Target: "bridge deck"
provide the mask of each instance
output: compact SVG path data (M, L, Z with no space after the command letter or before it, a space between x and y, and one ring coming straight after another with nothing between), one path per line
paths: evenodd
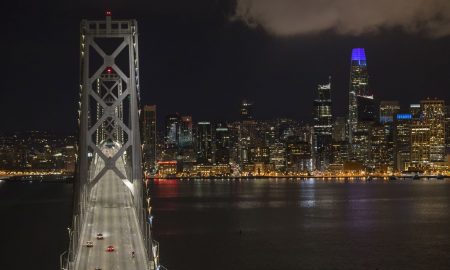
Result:
M96 267L109 270L118 269L122 270L135 269L149 269L145 254L145 250L140 230L138 224L135 212L132 206L132 196L130 191L113 171L108 171L93 188L91 195L91 204L81 236L82 245L79 247L77 259L75 265L75 269L84 270L96 269ZM124 165L120 158L116 165L125 175ZM103 233L104 240L96 240L97 233ZM107 247L111 245L115 247L115 251L111 252L106 251ZM93 241L93 247L86 247L86 241ZM135 251L135 257L130 256L132 251ZM102 166L97 166L99 172Z

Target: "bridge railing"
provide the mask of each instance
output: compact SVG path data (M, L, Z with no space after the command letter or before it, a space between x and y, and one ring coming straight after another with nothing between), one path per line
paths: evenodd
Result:
M69 266L68 251L64 251L60 256L60 269L63 270L69 270Z

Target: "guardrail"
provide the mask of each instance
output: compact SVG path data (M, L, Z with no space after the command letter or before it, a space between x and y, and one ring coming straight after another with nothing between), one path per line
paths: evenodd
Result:
M64 251L60 256L60 269L63 270L69 270L69 264L68 255L68 251Z

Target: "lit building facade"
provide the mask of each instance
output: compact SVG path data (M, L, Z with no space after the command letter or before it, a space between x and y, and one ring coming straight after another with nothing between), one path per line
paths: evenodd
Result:
M332 145L331 146L331 165L330 163L331 170L342 170L345 163L349 160L349 155L348 157L349 151L349 145L347 141L333 141Z
M450 105L447 105L446 108L447 109L446 114L446 118L445 123L446 129L445 134L446 132L446 152L448 156L450 153Z
M430 160L432 162L441 162L445 161L446 157L445 137L445 115L446 109L444 100L421 100L422 122L430 128L430 142L429 146Z
M146 169L150 169L155 165L156 159L156 139L157 134L156 119L156 105L145 105L143 109L142 118L142 125L141 129L143 140L143 153L144 165Z
M182 116L180 119L179 142L179 146L182 148L188 148L193 146L193 132L192 117L190 116Z
M286 167L286 151L284 143L278 142L269 145L270 153L270 163L273 164L275 170L279 172L284 172Z
M180 131L180 125L181 119L179 114L172 114L167 116L166 115L165 128L165 140L166 148L175 148L178 146Z
M411 143L410 162L409 167L417 169L427 169L430 165L430 137L431 132L430 131L430 127L420 122L417 122L411 126Z
M371 162L371 137L372 127L375 123L376 117L376 109L373 97L371 96L357 96L357 122L356 127L353 132L353 138L350 144L350 158L355 161L359 162L365 166L369 166Z
M197 163L202 164L208 164L213 162L212 136L212 127L211 123L206 121L202 121L197 123L196 142Z
M356 132L358 121L358 107L357 96L368 96L370 95L368 87L368 79L369 79L367 67L367 62L364 48L354 48L352 51L350 76L349 99L348 122L348 134L349 142L352 143L353 139L354 132Z
M252 120L254 119L253 112L253 104L244 100L243 100L241 104L240 113L240 117L241 121Z
M311 144L302 140L296 136L292 136L286 139L286 172L290 173L309 172L313 170L313 162L311 150Z
M369 167L370 167L377 172L383 172L383 173L392 171L393 167L393 150L391 144L390 145L391 139L390 141L391 136L390 125L386 124L375 124L371 127L370 138L370 158Z
M409 114L397 114L394 120L394 168L398 171L405 171L409 169L404 165L409 164L410 160L411 146L411 128L413 124L413 116L410 112Z
M317 97L314 101L314 130L313 134L314 158L315 168L322 171L326 170L330 162L330 157L332 138L332 111L331 104L332 106L331 95L331 83L323 85L318 85L317 92Z
M223 164L229 164L230 160L230 155L231 141L230 130L226 124L222 123L218 123L216 126L215 131L214 142L215 140L214 147L214 163Z
M249 159L250 163L254 163L252 164L259 163L268 164L270 161L270 151L269 147L263 146L253 146L255 147L251 147L249 153Z
M177 159L178 151L178 147L180 131L180 125L181 119L179 114L166 115L165 124L164 145L164 149L162 153L162 159L168 161Z

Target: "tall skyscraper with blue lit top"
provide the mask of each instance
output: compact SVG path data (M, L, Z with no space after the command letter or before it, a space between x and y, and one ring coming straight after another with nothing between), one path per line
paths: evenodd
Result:
M348 131L349 142L352 143L353 141L353 135L357 128L358 120L358 97L366 97L370 96L368 85L368 79L367 62L364 48L354 48L352 51L350 76L349 99L348 124L349 132Z

